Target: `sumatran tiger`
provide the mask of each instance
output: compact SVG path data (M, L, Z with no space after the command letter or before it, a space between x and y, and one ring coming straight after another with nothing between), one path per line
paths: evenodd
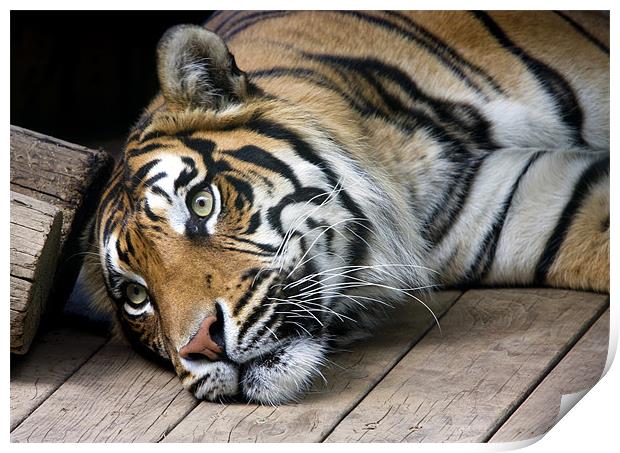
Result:
M386 314L397 317L398 304L421 303L420 293L432 287L532 285L609 292L609 18L601 13L525 12L251 11L215 13L205 26L179 25L166 32L159 44L157 73L161 90L129 133L123 153L111 177L86 238L92 257L85 262L85 275L98 303L113 310L123 333L137 349L172 364L183 386L200 399L280 404L298 398L319 374L330 350L371 330Z

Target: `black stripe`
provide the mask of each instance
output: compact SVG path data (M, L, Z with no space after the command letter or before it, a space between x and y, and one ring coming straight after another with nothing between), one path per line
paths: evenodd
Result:
M414 42L424 48L430 53L434 55L441 63L468 86L484 97L487 98L481 87L472 79L459 67L447 58L446 52L439 52L440 48L437 44L433 45L426 40L412 33L394 22L374 16L360 12L352 11L338 11L338 13L355 17L359 19L398 33L402 36Z
M156 150L161 150L166 149L171 147L165 144L157 143L152 143L138 148L134 148L127 150L126 154L128 159L135 158L139 156L143 155Z
M198 171L196 167L195 161L191 158L187 157L182 157L182 161L185 166L179 175L174 182L174 191L177 195L180 188L184 188L198 175Z
M252 205L254 201L254 194L253 190L252 185L238 178L228 174L222 176L234 189L237 193L237 196L235 205L238 210L242 210L244 206L243 197L249 205Z
M161 187L157 186L154 186L150 189L153 194L155 194L159 195L165 198L169 204L172 204L172 200L171 198Z
M271 307L266 303L261 302L255 306L252 312L245 320L242 326L240 327L238 337L238 344L242 344L246 338L244 338L248 332L248 331Z
M275 308L269 316L267 320L263 321L263 325L253 335L248 338L244 339L247 343L246 347L254 346L261 339L263 335L269 333L268 329L272 329L277 322L282 319L282 315L278 313L275 313Z
M248 235L253 233L260 227L261 223L261 217L260 212L255 212L251 217L247 227L242 233L243 234Z
M421 34L423 38L429 40L428 45L434 48L434 53L442 55L453 60L455 64L460 65L470 70L482 78L499 94L505 94L500 85L493 79L491 75L482 68L468 61L453 48L444 41L424 27L414 21L400 12L394 11L385 11L384 13L393 17L398 18L403 21L417 32Z
M115 247L118 255L119 261L122 261L129 265L129 257L127 253L121 248L120 240L118 238L116 241Z
M124 167L122 163L119 163L114 170L113 174L111 175L109 183L110 187L102 199L99 206L99 216L110 202L118 196L120 191L122 190L123 186L120 182L121 177L124 171Z
M337 187L339 183L339 179L329 163L322 159L312 147L296 133L278 123L259 118L255 118L248 122L247 127L259 133L270 137L288 142L293 148L298 156L320 169L327 179L331 187ZM367 221L366 217L359 206L349 195L345 188L339 191L337 196L345 207L350 212L363 223ZM353 265L361 264L368 251L365 242L353 241L349 248L350 257ZM368 229L358 225L353 228L358 236L366 240L368 237Z
M280 216L283 209L292 204L312 201L313 204L320 204L329 197L330 194L321 189L313 187L303 187L302 189L286 196L275 206L268 209L267 214L267 220L271 227L278 231L282 237L285 233L283 227L280 221Z
M494 261L498 243L507 215L512 203L513 198L519 187L522 179L530 169L533 163L539 159L545 153L541 151L534 153L528 160L513 184L508 195L500 207L499 213L483 241L471 267L463 279L463 283L470 283L474 281L482 281L490 270L491 266ZM481 264L484 258L486 260L484 265L481 270Z
M213 152L215 149L215 144L213 141L185 136L180 137L176 137L186 146L196 152L202 157L204 165L208 172L205 183L210 184L213 177L215 175L225 171L231 170L230 166L224 161L213 161Z
M455 168L450 176L451 180L447 191L431 213L422 221L427 228L423 229L422 233L426 240L433 246L439 245L451 230L464 208L477 176L486 156L475 156L471 155L466 158L468 161L462 164L456 164ZM464 155L467 151L449 147L441 152L444 156L453 157L457 155L457 151L463 151Z
M214 11L203 24L203 27L208 28L212 31L216 32L215 31L215 29L209 28L211 22L215 19L219 17L224 13L228 11L222 10L217 10L219 11ZM233 16L235 12L232 11L229 11ZM226 18L225 21L227 20Z
M142 144L153 139L159 138L165 135L162 131L156 130L155 130L143 135L139 140L140 144Z
M253 145L247 145L237 150L227 152L237 159L271 171L290 181L294 185L295 190L299 190L301 185L293 170L289 165L263 149Z
M311 218L306 219L307 226L311 230L321 228L324 232L323 237L325 237L325 240L327 252L334 253L334 249L333 244L335 233L333 228L330 228L330 225L326 223L320 223ZM346 228L346 221L344 224Z
M162 221L164 219L160 216L159 216L153 212L147 200L145 200L144 203L144 211L147 216L151 221L156 222Z
M219 247L223 250L233 251L246 254L261 257L273 257L273 254L271 253L258 252L250 250L233 247L225 246L223 246Z
M262 272L258 275L258 271L252 273L255 275L249 275L243 279L248 280L251 276L252 280L249 287L237 303L233 311L233 316L237 316L240 312L251 299L258 288L260 288L262 282L271 276L272 271L268 271Z
M268 244L261 243L257 242L247 239L238 237L238 236L222 234L222 236L231 240L248 244L260 249L261 251L270 253L274 254L279 249Z
M553 11L558 15L567 22L587 39L596 46L603 52L609 55L609 48L590 33L578 23L571 18L567 15L559 11Z
M610 158L608 157L597 161L590 165L582 174L576 184L570 199L564 208L554 229L546 244L543 252L540 257L535 269L534 284L541 285L545 283L550 268L553 264L562 245L565 239L574 217L578 212L592 187L602 178L609 175Z
M385 120L389 120L389 117L384 113L380 111L368 100L366 95L355 88L355 86L351 86L350 81L344 72L336 68L336 71L344 81L348 81L347 89L343 89L331 80L327 79L327 75L311 69L305 68L298 68L276 67L268 70L256 71L249 74L253 77L281 77L283 76L297 78L329 90L337 94L345 100L355 110L364 116L375 115ZM407 128L407 132L412 131Z
M409 75L397 67L373 58L355 58L336 55L303 53L304 56L335 66L345 68L350 72L354 72L372 86L392 114L407 114L412 130L419 126L432 129L433 134L446 137L445 129L452 130L453 135L465 133L463 139L477 144L480 149L496 149L491 136L491 127L489 122L474 108L468 104L448 102L428 95L413 81ZM391 81L401 89L401 94L407 96L416 107L406 106L398 97L387 91L383 78ZM442 124L443 129L427 114L418 107L428 107ZM351 89L350 77L344 76L344 80L349 80L349 89ZM358 98L364 95L358 92Z
M158 173L147 180L145 182L143 187L146 188L151 188L155 183L164 178L167 176L167 172L160 172Z
M124 235L125 245L126 250L129 255L133 255L135 250L130 236L130 230L127 230Z
M148 162L141 167L127 178L130 181L132 190L135 192L136 188L141 184L152 168L159 164L160 159L153 159ZM124 172L128 173L132 170L127 165Z
M529 55L509 38L501 28L486 12L474 11L475 16L507 51L519 58L536 78L558 108L561 120L573 130L573 143L582 146L588 146L582 135L583 115L580 105L569 83L556 71L539 60Z
M225 25L244 11L228 11L230 14L213 29L213 32L219 34L222 29ZM212 17L207 21L207 27L211 21ZM221 10L220 14L223 12Z
M239 22L243 22L242 24L233 29L229 31L224 33L222 37L225 41L229 41L241 32L254 25L266 20L283 17L290 15L295 13L295 11L267 11L247 15Z

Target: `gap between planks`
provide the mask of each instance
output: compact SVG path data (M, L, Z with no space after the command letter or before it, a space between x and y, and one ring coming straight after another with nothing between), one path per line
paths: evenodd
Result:
M298 403L273 408L253 405L231 405L224 407L207 403L200 404L165 437L164 442L320 442L381 380L426 333L435 328L434 319L422 305L402 306L399 321L384 327L365 343L358 343L351 346L352 352L332 356L333 362L341 362L324 371L328 384L318 380L312 390ZM435 294L432 305L440 319L461 296L461 292L452 291Z
M327 442L483 442L498 424L514 411L515 406L581 336L607 306L608 296L580 292L544 289L489 290L469 290L442 320L444 337L432 331L386 376L336 428L327 438Z
M13 442L86 441L94 442L109 441L177 441L320 441L328 437L330 441L366 404L376 401L376 394L410 357L423 353L423 345L438 335L434 328L413 348L411 330L403 337L403 327L411 326L411 318L371 339L369 344L357 344L352 352L340 354L336 360L344 363L346 370L332 369L331 388L321 388L320 384L299 403L273 408L198 402L180 386L175 375L143 359L123 344L109 342L86 362L13 431L11 438ZM572 323L573 331L601 307L600 295L554 290L484 290L490 301L477 304L477 310L464 317L459 310L465 299L480 297L483 291L469 291L442 319L444 342L460 335L450 327L451 319L456 317L459 325L473 316L480 322L501 327L506 318L493 313L499 299L499 313L516 311L516 316L507 324L509 333L514 333L529 322L536 322L537 317L549 318L549 304L555 305L554 313L571 301L583 301L578 317L581 321ZM380 425L393 416L385 411L372 420ZM457 292L444 300L444 311L459 297ZM538 301L525 311L524 297ZM513 384L503 383L503 391L510 390ZM574 315L575 309L570 304L567 310ZM566 321L559 312L559 320Z
M230 434L231 425L245 430L245 425L236 424L252 410L257 417L268 417L274 409L253 405L224 405L206 402L198 403L189 392L182 389L177 378L172 372L145 360L125 345L114 341L107 344L89 360L12 432L11 439L15 442L48 442L53 441L84 442L156 442L168 433L174 438L180 434L186 441L193 438L184 435L185 421L199 416L199 428L208 429L210 421L201 419L204 410L210 415L225 414L220 420L213 420L210 426L214 431L193 432L202 440L203 434L209 436L205 441L238 441L243 431ZM352 367L348 370L331 370L339 379L332 383L332 389L315 388L301 403L278 407L277 412L293 426L303 424L304 417L322 417L326 410L332 409L330 423L310 430L306 435L319 441L347 408L361 397L372 382L378 380L390 366L409 350L415 342L435 321L423 306L410 305L401 311L409 315L401 318L398 324L370 340L370 345L359 344L352 346L353 351L331 358L340 361L346 360ZM461 293L453 291L435 294L433 309L442 314ZM298 430L287 433L296 438ZM170 435L163 440L170 441Z
M605 366L609 341L610 320L609 307L604 312L535 389L528 396L490 438L489 442L510 442L530 439L544 434L550 430L557 421L560 411L561 396L591 389L599 381Z
M107 341L106 337L95 335L80 330L59 326L47 329L36 338L27 355L23 356L11 355L10 386L10 430L12 431L51 395L85 363L100 350Z

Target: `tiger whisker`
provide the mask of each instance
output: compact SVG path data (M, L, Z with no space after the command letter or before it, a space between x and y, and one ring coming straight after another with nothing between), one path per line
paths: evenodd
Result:
M290 303L304 310L309 314L324 328L324 324L312 313L309 310L298 303L295 302L287 299L275 298L269 297L266 299L270 300L279 301L283 303Z
M305 233L302 237L314 230L320 228L324 228L324 230L320 233L317 236L300 259L300 261L304 259L312 249L319 239L328 231L334 228L340 224L354 220L360 220L356 218L352 218L350 219L344 219L337 222L327 227L323 226L316 227L316 228ZM299 267L299 263L288 273L287 278L291 276Z
M339 180L334 187L325 200L308 213L304 215L299 216L292 224L287 233L283 242L283 246L282 250L281 257L283 257L288 244L292 238L292 232L302 223L312 215L318 210L333 200L344 189L339 187L341 181ZM304 206L305 206L312 200L323 195L324 194L320 194L316 196L311 198ZM282 267L284 263L280 262L279 271L282 272ZM289 238L286 238L287 234Z
M425 287L415 288L408 288L404 289L395 287L389 285L385 285L376 283L368 282L358 279L360 283L347 283L343 286L335 285L338 289L346 287L350 288L355 287L366 287L370 286L382 288L392 290L406 295L412 298L424 306L429 312L433 317L441 334L441 327L438 318L432 310L427 304L417 297L409 292L407 291L412 291L422 289ZM329 287L333 285L329 285L328 285L325 287Z
M360 270L373 269L377 269L387 267L399 267L418 268L436 272L431 269L427 268L423 266L406 264L381 264L377 265L359 265L341 266L329 269L312 274L306 276L288 284L284 286L284 289L288 289L299 285L317 276L326 274L333 271L344 269L352 269L349 271L343 273L346 274Z

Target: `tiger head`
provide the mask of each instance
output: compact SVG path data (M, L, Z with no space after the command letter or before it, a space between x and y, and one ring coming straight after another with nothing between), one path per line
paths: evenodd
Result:
M118 163L100 203L88 240L92 251L84 266L91 286L99 291L116 316L123 333L137 349L171 363L184 386L200 399L219 400L235 397L266 404L277 404L296 398L319 373L330 346L346 337L373 296L372 290L356 296L355 289L363 288L374 226L365 212L382 204L374 183L342 148L335 136L297 108L260 90L237 66L225 43L216 35L198 26L177 26L166 33L158 46L158 69L161 91L128 136L123 157Z

